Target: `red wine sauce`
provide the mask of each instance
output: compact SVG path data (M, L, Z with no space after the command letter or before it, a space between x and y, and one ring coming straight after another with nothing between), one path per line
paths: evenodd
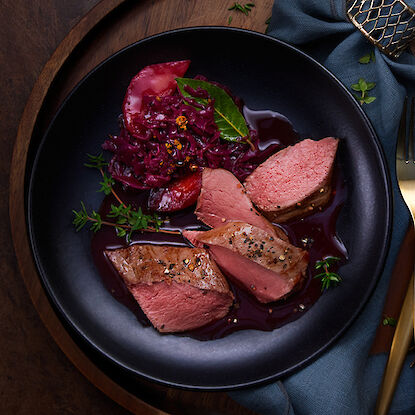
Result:
M328 256L341 257L340 266L346 257L346 249L336 235L335 225L338 214L346 198L346 191L344 180L337 165L333 177L333 190L330 202L322 211L318 210L310 216L281 225L288 235L292 243L309 251L310 260L305 281L301 288L284 300L268 304L261 304L250 294L231 281L229 283L235 297L234 305L224 318L200 328L180 334L202 340L221 338L233 332L244 329L253 329L269 331L295 320L308 310L317 301L321 294L321 281L312 277L317 274L314 268L316 261ZM128 290L119 275L105 255L104 250L125 247L128 242L116 236L113 228L105 227L94 235L91 246L93 259L105 286L114 297L130 309L143 325L151 324ZM261 162L280 149L297 142L299 138L289 120L282 115L271 111L254 111L244 107L244 114L249 126L257 130L260 140ZM170 214L162 228L171 230L200 229L205 226L198 221L192 207L182 211ZM131 243L165 244L179 246L191 246L182 236L162 233L137 233L133 235ZM149 194L147 191L140 192L124 190L119 186L116 190L124 202L136 208L141 207L145 211ZM111 203L117 203L111 195L105 198L99 211L103 216L109 211Z

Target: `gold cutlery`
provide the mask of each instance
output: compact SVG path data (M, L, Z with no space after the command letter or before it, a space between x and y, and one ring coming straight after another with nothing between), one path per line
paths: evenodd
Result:
M389 409L405 358L407 354L411 340L414 334L414 274L412 271L412 275L397 324L377 401L375 415L386 415ZM412 216L412 227L415 211L415 158L414 135L414 98L411 99L409 125L407 129L406 115L408 103L407 97L404 103L398 135L396 158L396 169L399 186L402 196L410 211Z

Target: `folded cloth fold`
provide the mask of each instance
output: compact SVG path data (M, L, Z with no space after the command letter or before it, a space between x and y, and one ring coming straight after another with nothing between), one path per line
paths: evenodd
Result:
M377 85L369 93L376 98L373 102L361 105L376 131L385 152L392 179L394 203L393 226L391 244L383 273L371 298L354 324L336 343L313 363L280 381L263 386L230 393L231 397L261 415L278 415L369 414L373 412L386 361L387 355L370 356L369 352L380 320L392 270L409 222L409 214L402 200L396 183L394 154L399 121L405 95L415 95L415 57L406 51L395 61L385 56L363 36L347 18L345 0L277 0L274 4L269 30L270 35L300 48L325 66L352 92L351 86L362 78ZM410 369L410 362L415 359L414 353L410 353L407 357L389 414L415 415L415 369ZM358 59L373 52L375 58L364 64ZM407 5L415 6L415 0L410 0Z

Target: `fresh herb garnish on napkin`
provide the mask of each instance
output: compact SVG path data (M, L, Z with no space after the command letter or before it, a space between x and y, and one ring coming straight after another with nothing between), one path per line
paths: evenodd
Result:
M357 92L360 92L360 96L359 94L353 94L356 99L358 100L361 105L365 104L369 104L376 100L376 97L367 95L367 91L371 90L376 86L376 82L368 82L363 79L363 78L360 78L358 82L354 84L351 85L351 89Z

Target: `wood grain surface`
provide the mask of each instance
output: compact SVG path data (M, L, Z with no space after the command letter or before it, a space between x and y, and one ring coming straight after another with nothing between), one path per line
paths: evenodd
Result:
M18 249L19 269L14 253L9 220L0 221L1 276L0 293L0 374L0 414L125 414L129 411L139 414L199 414L203 415L252 414L222 393L196 393L167 388L144 381L133 394L127 392L101 371L87 358L69 336L54 313L45 296L35 270L28 246L23 213L24 168L29 141L37 143L60 103L77 82L101 61L122 48L144 37L170 29L201 25L227 25L231 16L231 26L265 32L266 21L271 14L273 0L258 0L254 2L256 6L248 16L227 9L235 2L220 0L125 0L38 0L34 2L0 0L0 62L3 70L0 86L0 134L2 148L0 155L0 213L7 219L9 190L14 242ZM382 339L372 350L377 353L387 350L394 329L380 325L378 336ZM385 313L394 316L401 302L395 291L393 299L387 299ZM392 283L402 280L404 257L412 257L408 250L402 253ZM13 170L9 188L9 178L13 148L15 146Z
M2 338L0 345L1 358L0 387L1 394L0 413L11 414L114 414L127 412L91 385L72 365L55 344L41 322L30 300L21 277L22 273L32 300L54 339L89 380L125 407L135 413L161 414L164 412L182 414L250 414L222 393L194 393L175 390L143 382L136 394L141 400L128 393L103 374L87 359L68 335L53 312L44 294L34 269L30 253L21 248L28 245L22 216L24 167L29 140L38 141L59 104L76 83L98 63L124 46L149 35L173 28L200 25L226 25L232 15L232 26L243 27L264 32L266 19L271 15L272 0L255 1L256 6L249 16L227 10L234 2L185 0L131 1L104 0L98 4L97 0L39 0L35 2L17 0L12 3L0 1L0 60L3 70L1 89L1 163L0 188L3 196L0 201L1 212L7 218L8 180L11 163L11 156L20 117L22 120L15 149L10 189L11 217L15 245L18 249L20 273L13 251L8 220L1 221L0 243L2 255L1 268L3 280L0 290L0 331ZM119 2L123 4L103 19ZM101 22L89 33L89 28L103 18ZM54 50L65 37L65 40L50 59Z

